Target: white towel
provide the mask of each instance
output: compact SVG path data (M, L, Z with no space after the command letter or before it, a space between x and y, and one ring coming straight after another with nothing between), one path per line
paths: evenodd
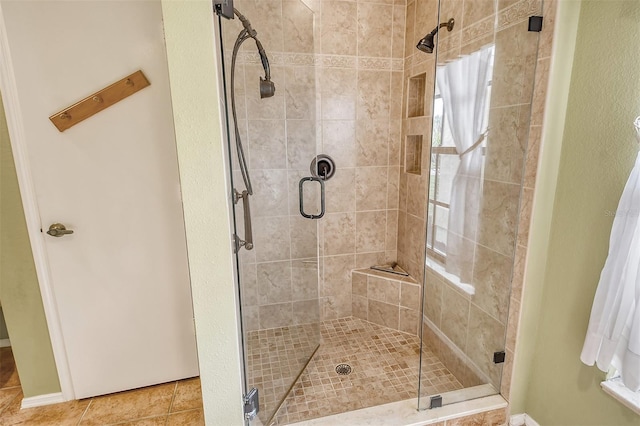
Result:
M609 252L600 279L593 303L589 324L581 356L582 362L588 365L596 363L600 370L607 371L612 367L618 370L626 387L636 392L640 390L640 206L640 152L624 190L614 220L610 239Z

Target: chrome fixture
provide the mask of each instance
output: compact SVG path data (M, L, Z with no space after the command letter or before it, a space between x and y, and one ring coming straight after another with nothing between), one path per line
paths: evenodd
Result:
M440 28L446 27L449 32L454 28L455 20L452 18L447 21L448 22L440 23L435 29L420 40L416 46L417 49L423 52L428 53L432 53L434 48L434 38Z

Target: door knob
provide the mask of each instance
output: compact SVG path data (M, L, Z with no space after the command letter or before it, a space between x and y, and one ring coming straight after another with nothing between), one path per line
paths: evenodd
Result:
M61 237L64 235L69 234L73 234L74 230L67 230L65 226L63 224L57 223L53 223L55 224L50 225L49 229L46 234L48 234L55 237Z

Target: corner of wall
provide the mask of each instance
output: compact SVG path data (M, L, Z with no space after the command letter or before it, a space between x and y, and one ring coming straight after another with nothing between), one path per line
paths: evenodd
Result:
M552 213L555 199L566 112L571 78L581 2L568 2L558 1L557 6L553 47L544 119L541 149L534 198L523 290L523 300L521 310L510 400L512 413L526 413L526 399L538 332L538 323L541 313L545 279L547 256L551 230Z
M162 5L181 183L195 320L205 417L207 424L243 424L242 405L242 380L239 327L237 317L237 298L233 272L228 192L226 186L226 165L222 135L218 80L218 68L214 44L215 30L211 2L207 1L180 2L163 0Z

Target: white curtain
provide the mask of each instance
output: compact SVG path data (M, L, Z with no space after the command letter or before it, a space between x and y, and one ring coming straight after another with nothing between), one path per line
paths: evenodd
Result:
M488 89L488 83L491 77L493 62L493 44L460 59L437 68L437 84L443 100L444 113L447 118L457 152L461 160L453 180L449 211L446 257L446 271L460 277L462 283L472 283L472 264L482 189L481 175L483 159L480 147L487 129L485 127L485 111Z
M596 364L601 371L608 371L612 366L620 373L622 381L626 387L636 392L640 390L640 206L640 154L638 154L635 165L623 192L613 224L610 240L608 256L601 274L593 304L588 328L581 356L582 362L588 365Z

